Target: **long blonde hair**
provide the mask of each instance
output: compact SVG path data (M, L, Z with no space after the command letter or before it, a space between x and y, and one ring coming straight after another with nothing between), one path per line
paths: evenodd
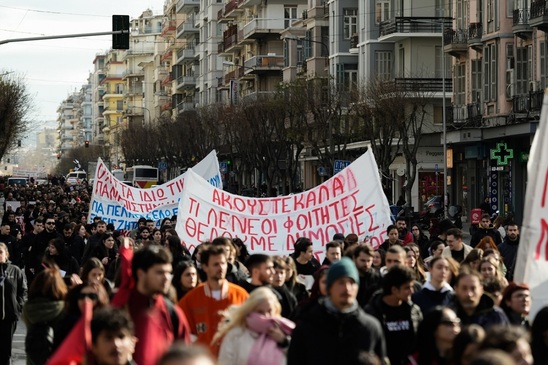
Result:
M230 306L227 310L222 312L222 318L219 324L217 332L212 340L212 344L214 344L221 340L227 332L236 327L245 327L246 316L254 312L257 307L265 301L269 301L273 308L273 316L281 316L281 306L277 298L272 289L265 287L260 287L251 292L250 295L246 301L240 305L236 305Z

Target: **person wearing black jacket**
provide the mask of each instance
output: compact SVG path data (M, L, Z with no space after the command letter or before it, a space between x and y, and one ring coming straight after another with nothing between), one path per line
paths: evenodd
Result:
M377 319L363 311L356 300L360 278L357 269L349 258L345 257L328 268L327 277L327 296L323 298L302 316L293 332L288 351L287 360L287 365L315 365L319 364L342 365L349 365L360 364L360 357L367 353L376 355L382 364L386 364L386 347L381 325Z
M372 247L366 244L367 245L359 245L354 249L352 258L360 276L360 283L357 298L359 305L363 307L368 304L375 291L380 288L382 278L379 272L372 267L374 251Z
M27 286L22 270L9 262L9 251L5 244L0 242L0 345L0 365L10 365L13 338L20 315L27 296Z
M76 259L70 255L70 254L64 243L63 239L59 237L51 241L48 245L48 249L44 257L45 263L50 265L55 264L60 269L62 276L69 287L72 283L71 280L72 274L79 275L80 269L79 265Z
M30 253L33 249L33 248L37 243L38 235L44 231L44 219L40 217L35 220L31 231L23 236L21 245L23 255L22 255L25 268L25 274L27 279L27 283L31 283L35 275L33 270L31 271L30 269L32 265Z
M483 214L479 226L472 236L470 242L470 247L475 247L480 242L483 237L489 236L492 238L497 246L502 243L502 239L500 233L495 229L491 223L491 219L488 214Z
M378 293L372 298L370 303L365 307L365 311L375 317L381 322L387 345L387 352L391 365L400 365L407 364L408 358L416 349L417 340L416 335L419 325L422 320L422 313L419 307L411 301L411 295L413 292L413 283L415 279L415 274L413 270L407 267L400 265L392 266L383 278L382 293Z
M513 280L515 264L516 259L519 245L520 241L519 228L517 224L512 222L507 225L506 232L507 233L502 243L498 247L501 256L507 269L506 277L509 282Z
M80 266L82 263L82 259L85 246L84 238L73 231L73 225L70 223L66 223L63 228L63 240L68 251L71 256L76 259L76 260Z
M29 249L28 254L28 266L26 269L31 272L32 278L39 272L43 269L42 264L42 260L47 248L50 241L59 237L58 233L55 229L55 222L54 218L49 217L45 219L44 230L36 235L32 245Z

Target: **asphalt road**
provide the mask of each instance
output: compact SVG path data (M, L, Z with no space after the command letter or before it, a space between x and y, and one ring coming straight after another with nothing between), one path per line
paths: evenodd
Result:
M14 336L12 348L12 365L26 365L25 342L26 328L24 323L21 319L18 323L16 331Z

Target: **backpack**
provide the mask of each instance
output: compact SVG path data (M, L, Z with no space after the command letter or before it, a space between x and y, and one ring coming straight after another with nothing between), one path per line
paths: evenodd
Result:
M175 304L170 300L168 298L164 297L164 301L168 310L173 329L174 339L178 339L179 337L178 331L179 325L179 318L178 316L175 308Z

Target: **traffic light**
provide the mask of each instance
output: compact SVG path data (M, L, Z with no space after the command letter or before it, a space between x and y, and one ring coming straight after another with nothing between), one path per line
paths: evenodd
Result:
M89 148L89 144L90 146L89 141L90 140L86 140L85 143L85 148Z
M112 15L112 31L125 31L121 34L112 34L112 49L129 49L129 44L130 26L129 15Z

